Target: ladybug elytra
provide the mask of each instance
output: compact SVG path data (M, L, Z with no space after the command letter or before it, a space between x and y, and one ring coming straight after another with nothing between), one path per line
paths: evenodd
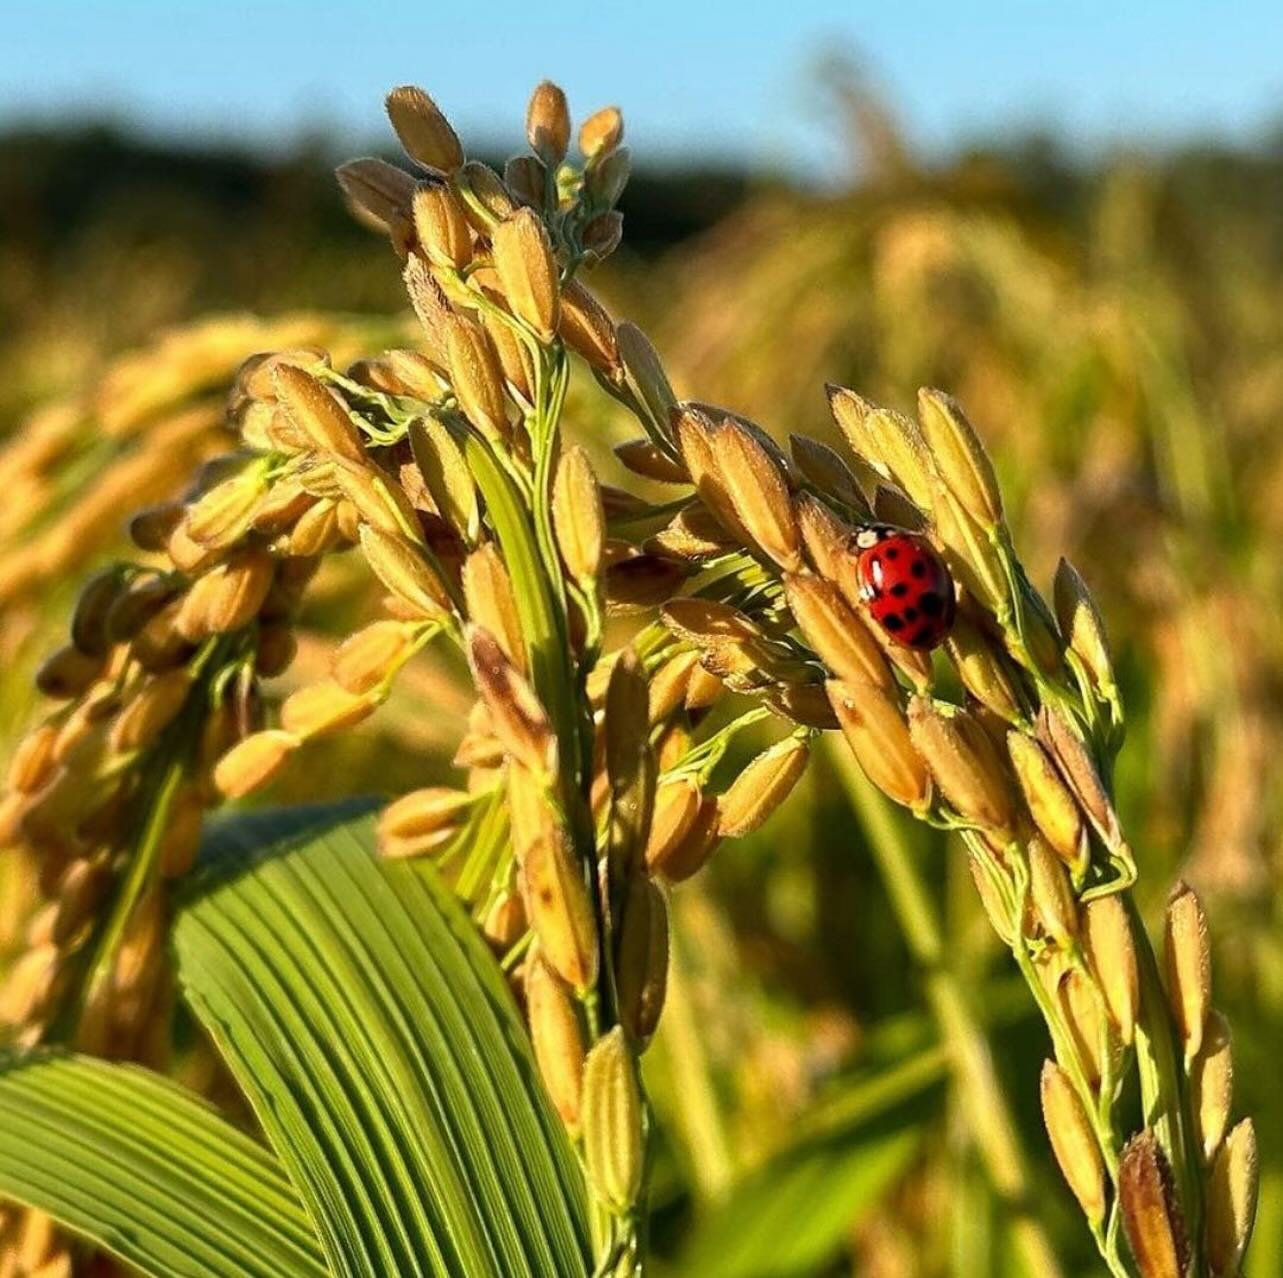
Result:
M859 531L854 538L857 555L855 569L860 594L874 620L896 642L917 650L929 650L941 644L951 629L957 611L954 582L941 557L924 536L879 524Z

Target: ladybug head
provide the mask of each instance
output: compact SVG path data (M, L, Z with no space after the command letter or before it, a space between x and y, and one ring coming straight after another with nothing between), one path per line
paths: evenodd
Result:
M932 650L948 636L956 614L955 584L941 556L923 535L884 526L874 526L860 530L855 537L856 573L860 595L875 623L896 642L918 650Z

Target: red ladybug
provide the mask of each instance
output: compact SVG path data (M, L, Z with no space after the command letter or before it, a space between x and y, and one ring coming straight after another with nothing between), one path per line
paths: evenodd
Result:
M874 620L898 643L919 650L929 650L939 645L950 631L956 614L955 585L940 555L922 535L881 525L861 529L854 538L857 555L855 568L859 592Z

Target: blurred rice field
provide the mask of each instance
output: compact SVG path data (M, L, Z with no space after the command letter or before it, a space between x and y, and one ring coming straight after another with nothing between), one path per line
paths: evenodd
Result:
M835 381L907 410L919 385L943 386L964 401L996 459L1024 557L1045 583L1064 552L1092 584L1116 645L1130 722L1117 785L1124 823L1133 833L1151 920L1178 874L1199 888L1213 921L1218 1003L1234 1026L1238 1110L1256 1115L1264 1179L1251 1276L1283 1273L1283 934L1283 430L1283 159L1192 155L1163 165L1130 158L1069 178L1034 155L978 156L929 174L887 149L848 191L816 193L763 183L694 234L615 262L596 283L610 304L654 333L683 394L740 410L776 433L832 434L822 384ZM653 1236L672 1272L711 1274L1007 1275L1016 1272L1007 1221L981 1170L907 951L868 847L877 825L856 817L832 768L814 767L783 812L679 893L670 1009L649 1069L664 1132ZM394 262L379 243L343 229L337 196L305 166L265 183L250 221L230 224L211 194L149 199L144 185L65 215L55 175L32 181L0 246L0 737L11 742L32 713L31 670L64 621L81 578L123 547L122 520L131 508L181 490L196 465L226 446L220 398L246 355L279 346L325 345L337 362L410 340ZM1093 1273L1093 1252L1045 1148L1035 1093L1043 1032L984 924L958 849L906 828L937 892L953 964L987 1015L997 1062L1037 1169L1037 1204L1069 1273ZM354 791L395 790L445 776L468 701L451 668L423 664L374 722L310 756L275 795L314 794L318 774ZM338 565L315 592L293 681L306 682L323 664L341 624L368 605L361 580ZM0 958L20 937L28 891L0 852ZM693 176L655 185L644 216L662 225L663 191L689 211Z

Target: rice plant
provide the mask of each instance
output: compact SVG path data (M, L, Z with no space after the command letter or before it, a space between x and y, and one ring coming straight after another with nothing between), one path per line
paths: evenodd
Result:
M1049 1144L1111 1274L1237 1274L1252 1230L1258 1172L1251 1118L1233 1123L1228 1027L1212 1005L1207 924L1198 897L1183 883L1171 892L1160 964L1131 897L1141 872L1111 794L1125 712L1101 615L1080 574L1062 560L1048 606L1018 556L993 468L964 412L947 394L922 391L917 422L834 385L828 391L849 455L797 434L788 449L738 411L677 397L658 351L637 325L612 317L584 280L620 243L629 158L614 107L583 121L574 162L566 97L547 81L530 98L528 150L497 172L467 154L436 103L414 87L389 94L388 113L415 172L369 158L341 166L338 181L353 210L390 240L418 326L392 349L334 355L303 334L240 362L229 390L225 452L207 411L194 419L204 462L181 497L160 491L128 524L138 556L102 567L78 593L66 641L38 669L36 687L56 704L13 751L3 835L36 901L0 994L12 1049L0 1085L4 1273L53 1275L117 1260L151 1274L641 1273L652 1266L660 1124L642 1062L663 1021L683 889L725 841L749 837L788 802L828 732L854 755L853 794L873 814L881 794L951 837L1048 1030L1050 1054L1037 1081ZM983 1017L950 973L914 861L891 834L877 851L914 957L931 972L929 1006L987 1175L1010 1211L1020 1264L1034 1274L1062 1271L1052 1231L1035 1207L1028 1142L989 1060ZM468 698L449 777L405 788L374 817L362 805L315 807L350 791L323 752L382 709L435 652ZM322 674L289 685L301 624L318 584L360 569ZM167 385L172 349L134 387L164 403L222 380L219 360ZM602 413L640 430L615 448L628 488L600 482ZM17 579L28 585L82 550L61 506L38 503L64 556ZM313 802L252 815L242 803L282 782ZM93 499L113 509L141 480L120 464ZM169 464L174 441L158 429L141 455ZM42 468L27 441L10 451L15 474ZM77 418L45 432L79 451Z

